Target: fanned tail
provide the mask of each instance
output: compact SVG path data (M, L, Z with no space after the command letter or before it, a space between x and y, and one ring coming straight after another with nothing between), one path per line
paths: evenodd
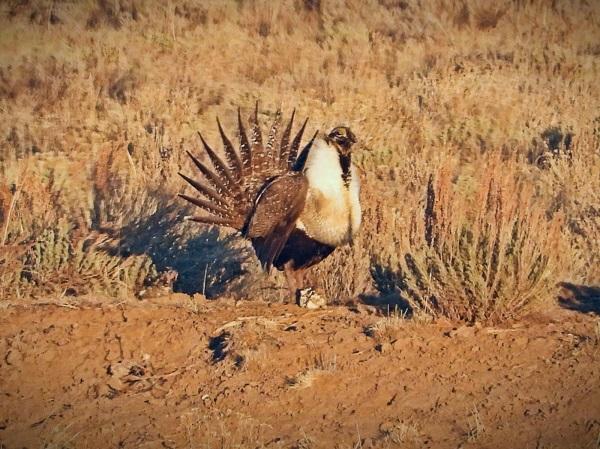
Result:
M292 168L295 163L299 147L306 125L308 121L308 118L306 118L303 124L293 141L289 151L288 160L288 168Z
M316 131L313 136L310 140L305 146L300 153L292 166L292 171L301 171L304 167L311 147L314 141L318 134L318 131Z
M279 140L278 134L282 119L281 110L277 111L264 143L258 116L258 102L250 119L250 139L248 135L238 107L237 122L240 149L236 149L226 134L218 118L217 124L223 147L224 158L219 155L198 132L206 156L210 161L210 166L192 154L187 152L195 166L200 172L202 177L199 181L180 173L180 176L196 190L200 197L196 197L185 194L179 196L206 212L207 214L185 218L198 222L231 227L241 232L249 221L257 198L264 187L271 180L286 173L301 170L309 150L315 137L308 142L298 156L298 151L308 119L304 121L301 127L290 142L295 114L294 110Z
M237 179L241 179L243 176L243 166L240 157L234 148L231 142L226 135L217 116L217 123L219 131L223 144L226 157L230 168L233 174Z
M270 163L269 156L266 152L264 146L263 147L262 135L258 118L258 101L255 107L254 115L251 119L251 150L252 170L253 174L260 174L267 171L269 168Z
M279 165L281 169L285 169L289 166L288 162L289 150L289 142L292 128L295 115L295 108L292 112L291 117L287 126L283 134L280 144L279 161Z
M229 206L228 205L227 199L222 196L215 190L209 186L200 182L194 180L181 173L178 174L191 185L205 197L210 200L212 200L214 204L225 207Z
M245 176L251 173L252 169L252 159L251 148L248 139L241 117L241 112L238 107L238 125L239 131L240 149L240 153L242 165L242 174Z
M265 149L265 151L269 158L275 158L279 159L279 155L275 153L275 142L281 121L281 111L277 109L276 113L275 118L273 122L267 138L267 143Z
M252 122L252 150L253 154L257 156L262 155L263 150L262 135L258 118L258 102L256 102L254 114Z

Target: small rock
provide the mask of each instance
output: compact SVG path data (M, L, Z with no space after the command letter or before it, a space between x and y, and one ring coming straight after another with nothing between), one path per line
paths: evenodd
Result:
M124 383L121 379L112 377L107 383L108 387L116 392L124 390L126 387L125 383Z
M111 364L108 369L108 374L109 374L113 377L119 378L128 375L130 370L130 367L125 364L127 363L121 362L119 363Z
M5 357L5 360L8 365L15 365L19 363L23 360L23 358L22 354L18 351L14 349L9 350L9 351Z

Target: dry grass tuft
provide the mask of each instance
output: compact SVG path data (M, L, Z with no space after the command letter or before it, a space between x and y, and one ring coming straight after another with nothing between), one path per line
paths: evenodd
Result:
M415 445L421 443L422 436L416 424L409 420L396 419L392 421L386 421L381 424L379 429L385 442L390 441L397 445Z
M335 354L331 356L327 356L323 353L319 353L308 367L295 376L286 379L286 385L291 389L303 389L311 387L317 379L321 376L334 373L337 369L337 358Z
M124 297L135 293L158 279L157 271L151 259L145 255L125 257L112 256L99 249L103 236L81 238L76 235L65 220L60 220L56 228L46 228L32 244L15 247L5 247L7 251L0 253L0 294L4 297L41 297L51 295L78 296L94 292L117 297Z

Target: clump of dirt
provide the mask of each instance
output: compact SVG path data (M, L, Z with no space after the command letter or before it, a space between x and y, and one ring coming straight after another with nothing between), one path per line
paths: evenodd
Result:
M115 305L7 305L0 318L0 438L2 448L43 447L216 447L319 448L596 447L600 432L600 326L596 316L558 308L507 328L456 327L449 323L420 324L392 316L381 316L365 307L337 307L311 312L289 305L225 301L191 301L182 297L159 300L148 300Z

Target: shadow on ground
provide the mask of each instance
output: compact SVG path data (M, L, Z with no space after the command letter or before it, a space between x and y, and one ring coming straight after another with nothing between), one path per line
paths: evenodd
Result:
M155 201L154 212L141 217L136 217L118 227L103 227L99 229L110 236L114 243L104 248L107 252L124 257L143 254L149 255L159 272L176 271L177 277L172 286L174 291L189 294L201 293L210 298L243 288L248 272L247 267L252 260L252 254L248 246L237 235L220 233L217 228L184 220L184 216L189 214L189 210L177 201L161 192L150 192L149 196Z
M559 297L559 302L561 306L568 309L578 311L584 313L594 313L600 315L600 286L590 286L578 285L566 282L563 282L559 284L562 289L562 293Z
M408 301L400 294L400 288L404 283L404 279L400 273L380 264L374 263L371 267L371 275L376 293L370 294L363 294L359 296L360 301L368 305L376 307L382 314L388 314L394 312L398 312L410 315L412 311Z

